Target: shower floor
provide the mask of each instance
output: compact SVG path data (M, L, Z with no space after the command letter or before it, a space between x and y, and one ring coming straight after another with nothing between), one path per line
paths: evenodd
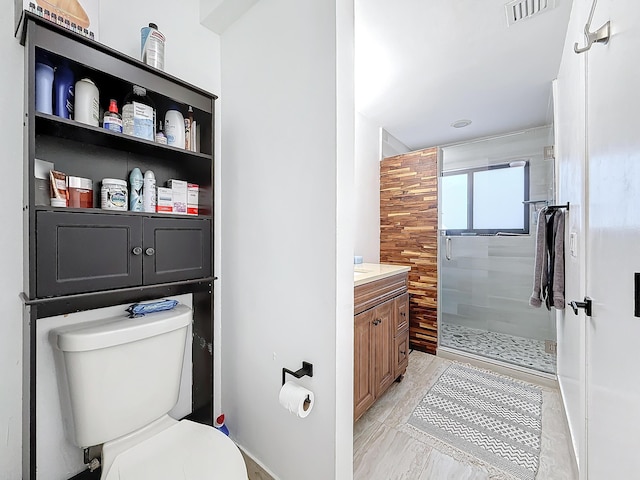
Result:
M556 354L545 353L545 342L540 340L534 340L522 337L476 329L464 326L447 324L441 324L441 330L440 339L441 345L470 353L476 354L508 363L552 374L556 374Z

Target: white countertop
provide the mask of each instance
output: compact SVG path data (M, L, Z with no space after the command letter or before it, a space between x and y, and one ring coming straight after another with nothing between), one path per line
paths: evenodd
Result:
M354 264L354 287L401 273L410 271L411 267L405 266L382 264L363 263L361 264Z

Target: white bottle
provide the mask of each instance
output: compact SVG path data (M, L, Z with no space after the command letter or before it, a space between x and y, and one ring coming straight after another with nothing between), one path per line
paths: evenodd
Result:
M185 149L185 124L183 115L177 110L172 109L167 111L165 115L165 133L168 145Z
M147 170L144 175L143 192L143 211L148 212L155 213L156 209L156 182L154 174L152 170Z
M99 126L99 92L94 82L87 78L84 78L76 82L75 89L74 120L83 123L97 127Z

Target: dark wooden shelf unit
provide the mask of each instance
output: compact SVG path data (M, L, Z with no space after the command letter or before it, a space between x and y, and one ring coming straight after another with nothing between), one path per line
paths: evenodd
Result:
M21 39L25 47L24 188L24 290L21 296L23 301L24 351L23 407L25 414L23 479L36 480L36 387L37 327L46 328L47 317L86 310L190 293L193 298L194 324L192 408L198 421L213 424L213 365L211 348L213 333L214 143L215 95L94 41L80 36L30 14L25 14ZM200 153L187 151L35 111L35 63L44 56L55 66L64 62L72 69L76 81L86 77L94 81L100 92L100 106L106 110L111 98L116 99L120 110L125 96L136 85L144 87L155 105L159 120L169 108L178 108L185 116L190 105L200 128ZM100 210L100 190L103 177L127 180L133 167L154 172L158 186L164 186L169 178L199 184L199 216ZM57 171L93 180L94 209L53 208L44 200L36 200L35 159L53 163Z

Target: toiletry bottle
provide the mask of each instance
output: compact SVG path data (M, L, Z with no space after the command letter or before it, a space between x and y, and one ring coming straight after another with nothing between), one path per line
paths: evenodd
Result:
M129 179L130 184L129 205L129 211L143 211L143 176L139 168L136 167L131 171Z
M156 133L155 138L155 142L160 144L167 145L167 138L163 132L163 130L162 121L159 122L159 127Z
M75 94L74 117L76 121L97 127L99 126L99 91L93 81L87 78L84 78L75 83Z
M167 144L179 148L185 148L185 128L184 130L185 121L181 112L176 109L169 109L165 115L165 132L167 139Z
M224 422L225 418L224 414L220 414L216 419L214 423L214 427L219 430L226 435L229 436L229 431L227 426L226 426Z
M185 131L185 144L184 148L189 151L192 150L191 143L191 131L193 120L193 109L189 105L188 110L187 118L184 119Z
M123 133L145 139L155 141L156 117L156 112L155 105L148 95L146 89L138 85L134 85L132 91L125 98L122 109Z
M154 173L150 170L147 170L144 175L143 186L143 211L148 212L155 213L156 209L156 182Z
M53 114L53 106L52 95L53 89L54 71L53 67L44 60L35 63L35 107L36 111L48 114Z
M104 113L103 126L105 129L121 133L123 132L122 117L118 112L117 101L111 98L108 111Z
M55 104L54 114L63 118L70 119L73 117L74 97L74 75L71 69L66 63L62 63L55 69L53 88L54 88Z

